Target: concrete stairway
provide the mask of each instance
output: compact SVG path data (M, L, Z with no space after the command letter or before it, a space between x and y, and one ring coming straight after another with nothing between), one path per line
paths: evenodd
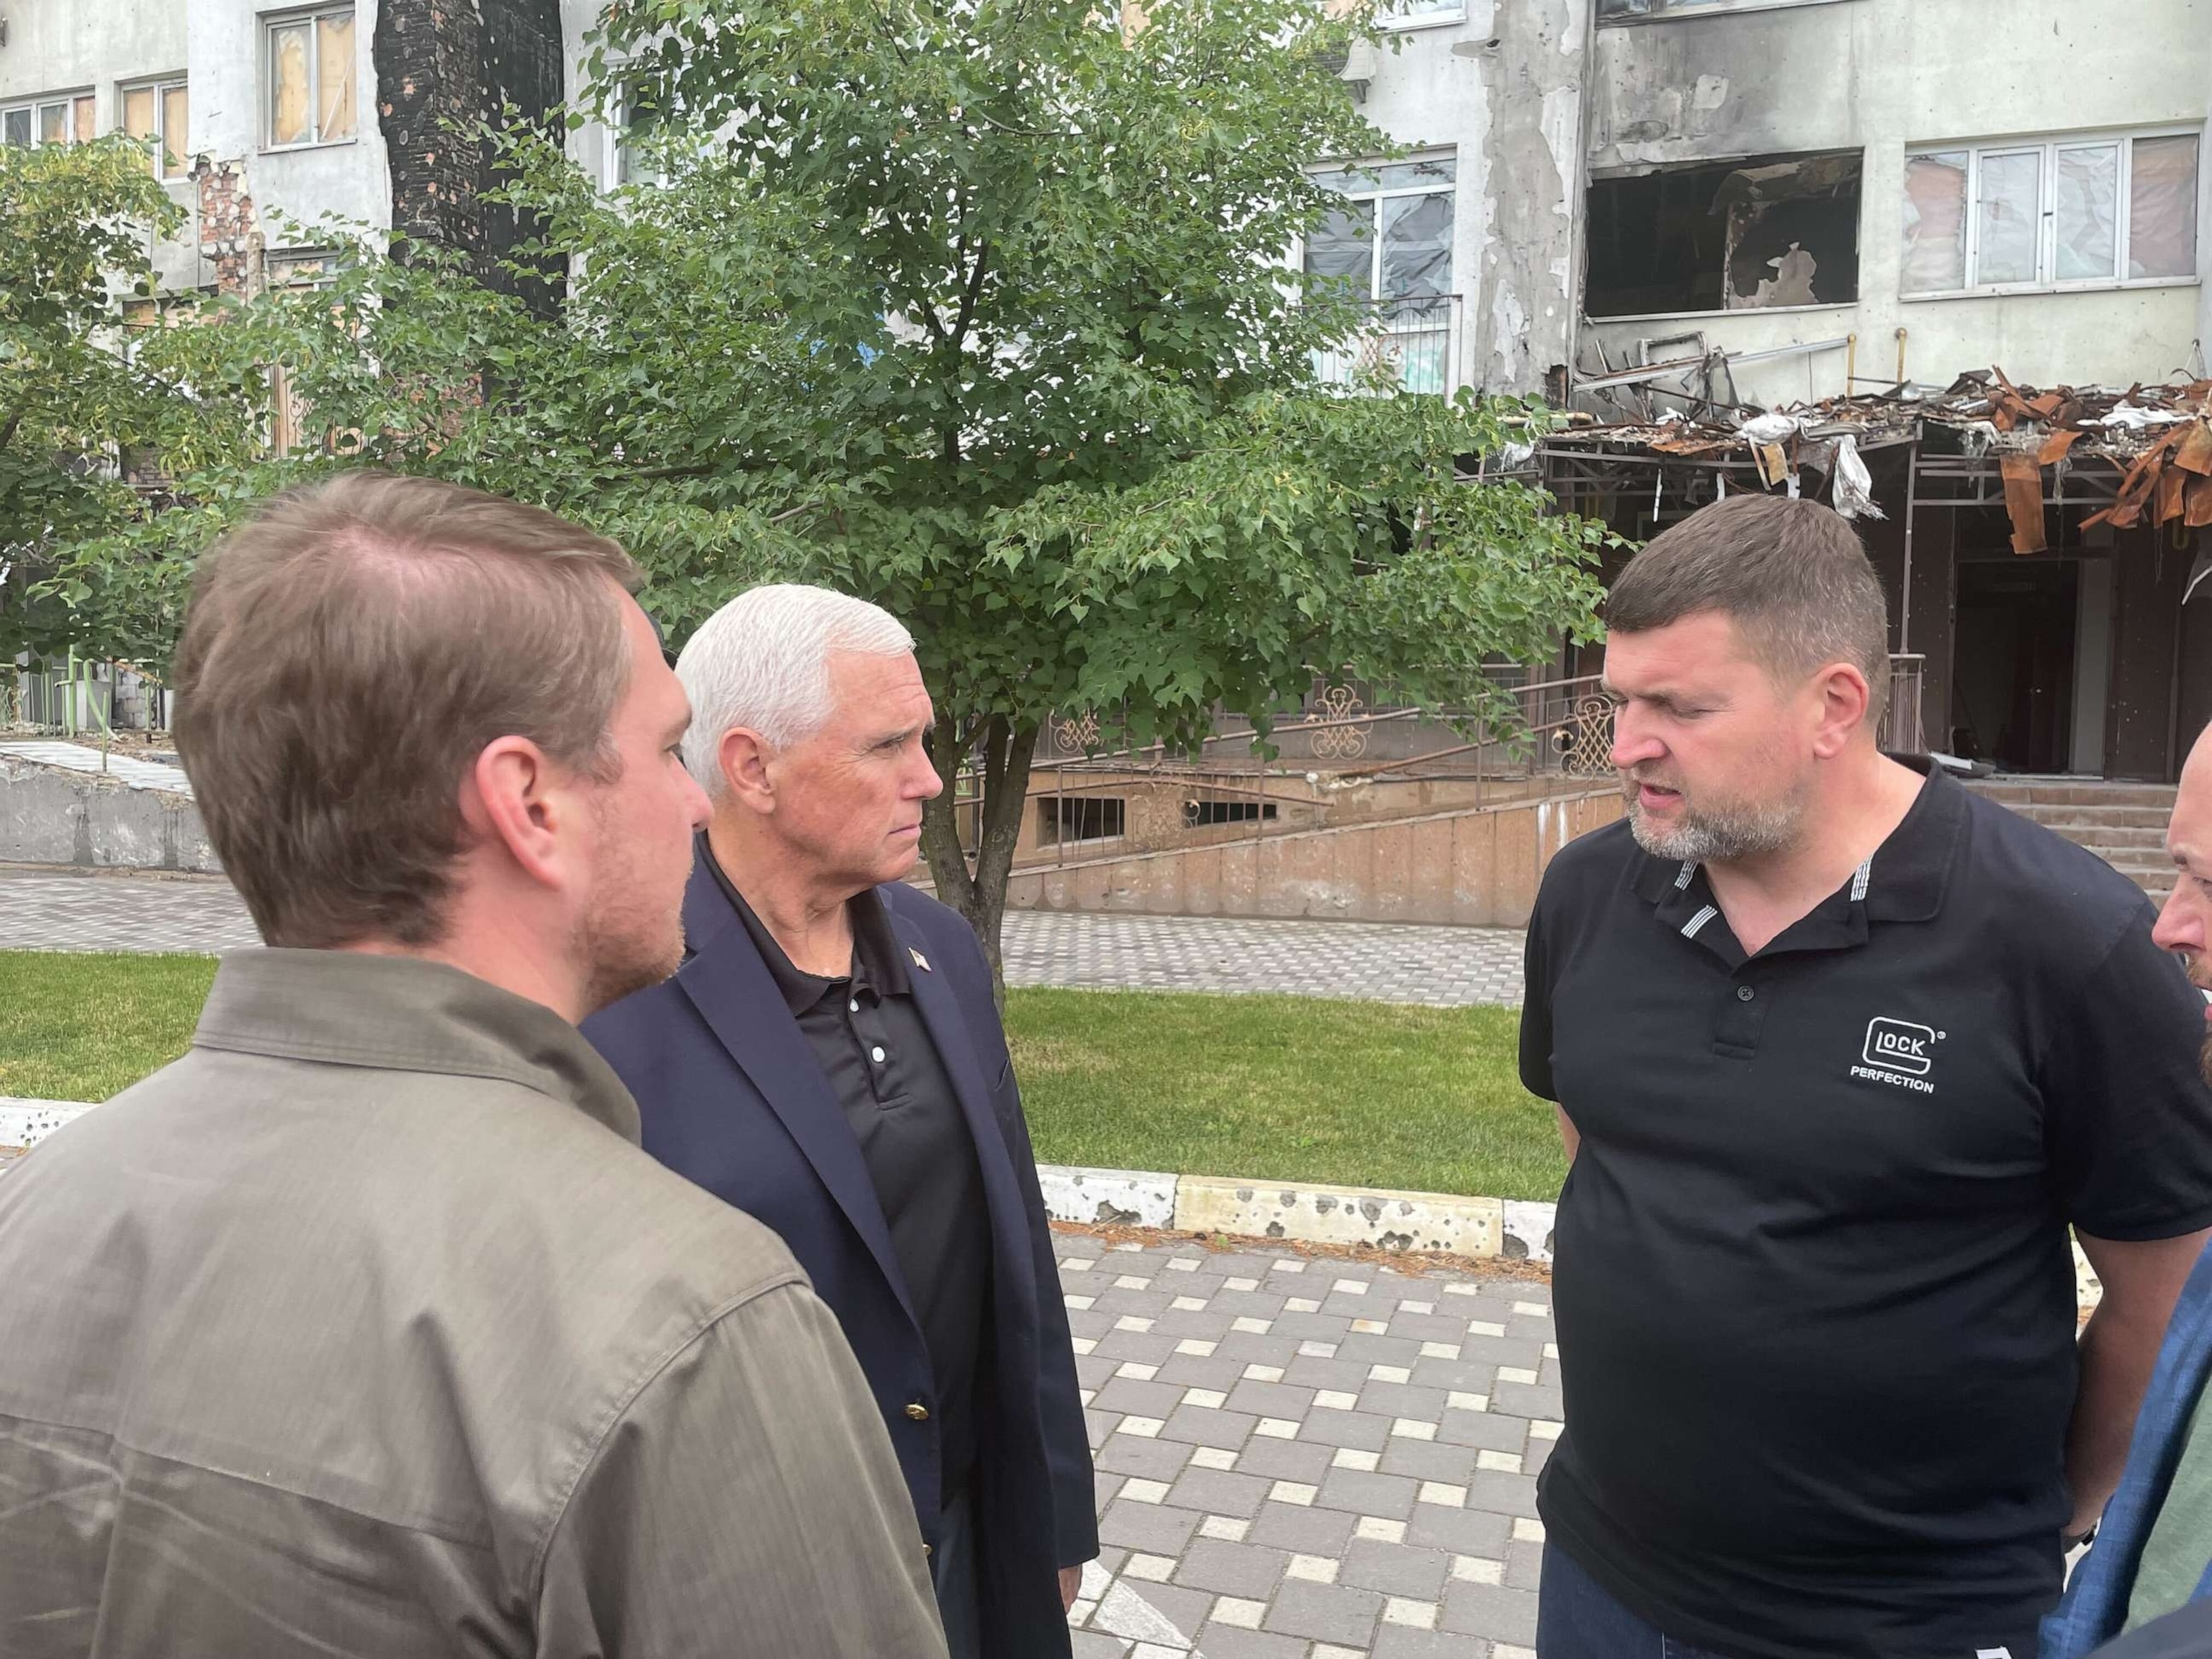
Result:
M2172 885L2172 868L2164 848L2164 836L2177 791L2172 786L2112 782L2099 780L2008 777L1970 782L1967 787L2099 854L2160 901Z

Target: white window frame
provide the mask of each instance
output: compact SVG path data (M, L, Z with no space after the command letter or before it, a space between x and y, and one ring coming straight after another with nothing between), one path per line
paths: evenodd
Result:
M78 100L88 98L94 99L94 125L97 131L97 110L96 92L91 88L78 88L63 91L45 93L28 97L0 101L0 143L4 143L5 117L13 112L27 112L30 125L30 148L39 148L45 141L40 137L40 115L45 109L59 106L64 111L64 133L60 142L64 145L79 142L75 136L74 108Z
M1444 26L1465 24L1468 15L1463 0L1447 0L1436 9L1415 11L1401 9L1404 0L1385 0L1378 5L1373 19L1375 28L1385 32L1406 32Z
M1984 143L1930 143L1909 146L1905 161L1966 153L1968 158L1964 210L1966 228L1965 284L1956 288L1904 292L1900 283L1899 300L1909 302L1968 297L2193 286L2202 283L2207 227L2201 205L2208 162L2206 127L2186 124L2072 132L2061 135ZM2186 137L2197 138L2198 210L2197 271L2183 276L2133 277L2127 275L2131 230L2132 161L2136 140ZM2116 182L2114 276L2060 280L2056 277L2058 158L2060 151L2117 145L2119 162ZM2035 152L2040 157L2037 275L2031 282L1978 283L1982 215L1979 207L1984 158ZM1903 186L1900 176L1898 207L1904 209Z
M1385 167L1449 164L1454 171L1450 179L1357 191L1340 191L1326 185L1331 194L1347 201L1361 201L1375 204L1369 294L1364 303L1377 307L1396 301L1413 302L1424 298L1446 300L1460 296L1456 246L1452 252L1453 281L1444 295L1431 296L1384 296L1381 292L1383 245L1382 203L1387 199L1439 195L1452 197L1455 242L1458 229L1457 149L1442 149L1388 161L1367 161L1332 164L1310 171L1310 176L1346 172L1356 173ZM1303 277L1306 247L1302 238L1297 252L1297 266Z
M115 95L114 131L125 131L125 113L128 95L143 91L150 94L154 99L155 138L161 149L151 160L155 176L171 185L182 183L189 177L192 161L187 133L171 136L166 130L167 102L166 94L180 89L190 98L189 79L185 73L118 82ZM173 155L183 165L184 173L170 178L163 170L163 154Z
M363 102L361 94L361 58L363 44L359 30L359 9L353 0L343 3L263 14L256 21L259 33L258 52L260 71L258 122L264 153L289 153L307 149L357 143ZM275 139L276 78L273 35L277 29L343 15L354 19L355 133L334 139L322 137L319 129L321 99L319 53L312 49L313 29L310 28L311 48L307 56L308 112L315 137L283 144Z

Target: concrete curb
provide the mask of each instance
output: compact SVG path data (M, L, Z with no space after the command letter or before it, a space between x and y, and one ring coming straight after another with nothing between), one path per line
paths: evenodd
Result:
M1539 1202L1133 1170L1040 1165L1039 1176L1047 1212L1055 1220L1087 1224L1119 1224L1306 1243L1369 1245L1393 1250L1444 1251L1471 1257L1549 1261L1554 1205ZM30 1146L90 1107L78 1103L0 1097L0 1146Z

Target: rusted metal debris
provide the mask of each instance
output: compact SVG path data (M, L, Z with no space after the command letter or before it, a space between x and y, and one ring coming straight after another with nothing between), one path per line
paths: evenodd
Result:
M2000 368L1962 375L1940 394L1904 386L1875 394L1840 397L1749 416L1681 393L1700 413L1674 414L1660 422L1595 422L1553 434L1546 444L1554 450L1638 450L1695 461L1749 461L1770 489L1806 464L1826 472L1835 459L1835 441L1848 435L1861 452L1944 435L1936 448L1969 457L1990 457L2002 477L2016 553L2045 549L2044 472L2099 459L2122 473L2115 501L2084 519L2081 527L2179 524L2191 529L2212 526L2212 380L2124 388L2016 386Z

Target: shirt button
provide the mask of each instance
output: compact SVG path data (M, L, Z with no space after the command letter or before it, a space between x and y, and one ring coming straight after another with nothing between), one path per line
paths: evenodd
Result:
M871 1054L872 1060L879 1064L886 1059L886 1051L880 1045L872 1048Z
M857 1012L859 1006L857 1000L848 1000L848 1012Z
M1738 1000L1747 1003L1754 1000L1755 993L1753 988L1746 985L1738 987L1736 994Z
M918 1401L910 1403L904 1407L905 1414L910 1419L917 1422L927 1421L930 1414L927 1407Z

